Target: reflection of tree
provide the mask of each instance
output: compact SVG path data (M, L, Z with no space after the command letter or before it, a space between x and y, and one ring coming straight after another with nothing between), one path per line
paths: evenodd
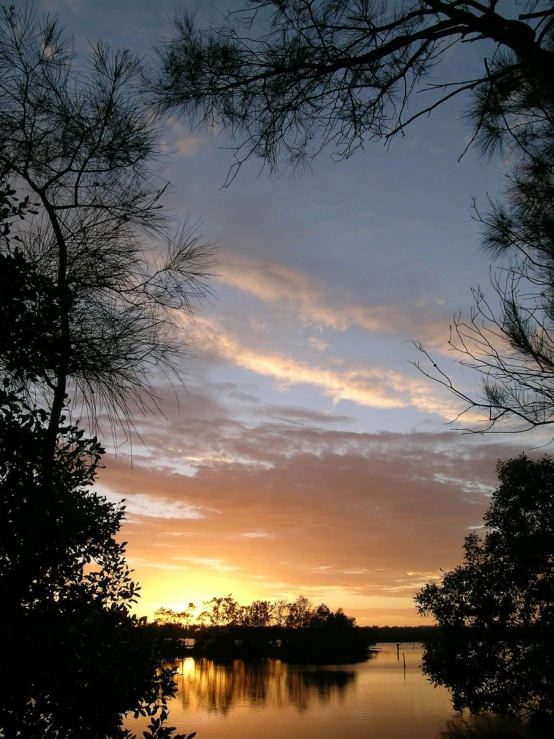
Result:
M331 694L335 694L341 700L344 698L347 687L351 684L355 677L355 673L342 670L317 670L312 672L307 672L303 674L304 683L307 687L316 689L319 698L326 701Z
M218 664L210 660L197 660L178 676L178 685L182 704L185 709L195 707L207 712L227 714L235 705L246 703L255 708L284 708L291 705L304 712L313 700L328 702L336 698L342 700L348 688L352 686L356 677L355 673L342 670L323 670L287 665L278 660L266 660L250 663L238 660L225 664Z
M554 672L554 636L541 634L541 638L509 639L504 636L469 638L456 631L449 635L444 633L440 639L431 641L427 644L423 660L423 670L434 683L444 685L451 691L455 710L466 710L472 712L491 711L504 715L518 715L530 720L531 725L545 729L545 736L550 736L554 723L554 691L552 687L552 676Z

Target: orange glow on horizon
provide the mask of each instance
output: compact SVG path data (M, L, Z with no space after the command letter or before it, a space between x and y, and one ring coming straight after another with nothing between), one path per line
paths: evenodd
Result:
M146 616L149 620L153 620L155 611L162 607L178 611L186 609L191 602L196 604L198 614L203 608L203 603L215 598L230 595L241 605L247 605L256 600L268 600L273 602L282 598L290 601L295 599L300 595L305 595L315 607L324 601L333 611L341 607L348 616L355 616L358 626L420 626L432 624L432 620L419 616L410 598L373 596L363 597L330 591L318 595L300 591L279 592L272 594L261 590L254 584L245 581L238 577L231 578L222 573L212 573L208 575L201 570L191 570L183 576L176 576L174 572L159 570L153 573L147 567L136 569L133 575L141 587L141 597L132 610L138 616Z

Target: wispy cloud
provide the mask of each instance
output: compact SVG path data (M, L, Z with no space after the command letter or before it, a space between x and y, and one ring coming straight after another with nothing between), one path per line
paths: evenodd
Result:
M275 379L281 389L286 390L287 386L299 384L309 384L319 387L325 395L330 396L335 404L342 400L349 400L366 406L384 408L397 408L405 406L406 402L387 393L387 388L397 387L400 381L400 377L389 371L376 368L339 371L322 367L315 367L288 357L274 353L265 353L247 346L205 319L199 319L199 330L195 331L195 340L197 345L201 346L203 351L212 353L250 371Z
M236 567L228 564L225 560L199 557L174 557L174 559L185 561L195 565L198 565L221 572L226 571L233 571L239 569Z
M195 346L202 352L214 356L263 376L272 378L280 390L285 391L293 385L312 385L331 398L334 405L344 400L350 401L362 406L388 409L403 408L411 406L426 413L433 413L451 421L462 409L453 397L439 391L430 381L418 377L414 378L382 367L353 366L337 369L332 357L326 357L327 364L315 365L277 352L265 351L249 345L207 318L199 318L194 331Z
M324 283L309 275L276 263L259 263L234 257L229 259L218 269L217 280L240 291L254 296L262 301L292 312L305 324L318 328L326 327L336 331L344 331L352 327L357 327L372 333L393 333L406 339L424 340L428 346L437 346L445 343L448 337L448 323L450 316L445 313L441 300L418 301L415 305L404 304L401 296L387 304L355 303L337 299L336 295ZM313 349L320 350L325 347L312 337L310 341Z
M170 140L165 143L164 148L169 149L176 148L180 155L188 159L193 158L201 151L208 151L210 147L210 139L208 135L204 133L193 132L187 129L180 120L170 115L167 119L167 131Z
M193 158L199 151L206 150L208 147L206 138L204 136L189 134L181 135L177 140L176 144L180 154L186 158Z
M164 500L152 494L134 493L129 499L125 500L125 505L128 517L135 515L155 518L170 519L199 519L205 517L200 507L186 504L181 502Z

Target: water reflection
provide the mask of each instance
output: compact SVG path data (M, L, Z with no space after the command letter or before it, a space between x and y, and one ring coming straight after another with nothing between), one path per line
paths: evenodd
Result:
M407 644L401 645L399 655L394 644L386 645L371 659L361 663L320 668L306 665L293 665L270 659L257 662L234 661L227 663L187 659L175 663L181 673L178 677L179 695L171 702L169 723L181 732L197 731L197 739L260 739L320 739L324 736L348 737L352 739L435 739L453 714L448 690L440 687L434 688L421 672L422 649ZM130 719L126 725L140 737L144 728L144 719L134 722Z
M552 677L554 669L554 634L539 632L538 637L530 633L526 639L514 640L508 633L492 634L484 633L478 638L462 633L445 631L428 644L423 661L424 671L434 683L446 686L451 691L454 708L460 711L469 709L472 713L487 711L504 715L520 717L529 722L539 736L554 737L554 690L552 684Z
M209 660L196 660L189 658L177 663L180 673L177 680L182 707L186 710L191 709L226 715L236 705L247 705L254 708L267 708L278 709L293 705L298 711L306 711L314 701L323 704L329 703L332 699L343 700L347 691L356 685L356 671L344 669L320 669L287 665L278 660L265 660L253 663L246 663L240 660L222 664Z

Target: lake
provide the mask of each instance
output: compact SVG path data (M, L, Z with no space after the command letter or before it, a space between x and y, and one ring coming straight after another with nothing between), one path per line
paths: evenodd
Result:
M249 663L239 660L229 663L187 658L177 661L179 694L170 703L170 724L182 732L197 731L197 739L260 739L321 739L325 737L347 737L351 739L435 739L447 720L454 715L448 691L441 687L434 688L423 675L420 668L423 651L420 645L401 644L399 656L394 644L381 644L372 658L362 663L321 668L286 664L276 659ZM142 720L125 723L140 736L147 722Z

